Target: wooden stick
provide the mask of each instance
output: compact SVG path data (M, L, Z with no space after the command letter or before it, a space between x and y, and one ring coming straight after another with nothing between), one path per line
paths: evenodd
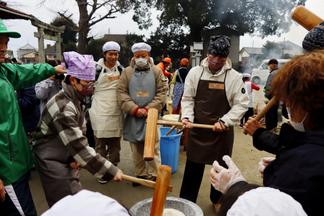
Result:
M176 127L174 124L168 131L167 130L166 136L169 136Z
M313 29L313 28L319 24L324 21L323 19L319 17L315 14L308 10L308 9L301 5L299 5L293 9L293 11L291 15L293 20L294 20L306 29L309 30Z
M145 137L144 150L143 157L145 161L149 161L153 160L154 156L154 152L156 141L157 130L158 110L154 108L150 108L148 111L147 120L146 130Z
M157 124L164 125L172 125L180 127L183 127L183 123L181 122L169 121L163 120L159 120L158 119ZM191 123L192 127L199 128L209 129L213 129L214 127L214 125L201 124L195 123Z
M278 103L278 101L276 97L274 97L276 96L272 97L268 103L266 105L261 111L261 112L257 114L258 115L254 118L258 121L260 121L264 116L274 105Z
M156 182L150 180L138 178L131 176L123 174L122 176L123 180L124 180L140 184L146 187L152 188L154 189L156 185ZM172 192L172 187L173 186L169 185L167 190L170 192Z
M150 216L162 216L164 207L165 199L166 201L167 191L168 185L170 184L171 174L171 167L165 165L161 165L159 168L156 186L154 192L151 208Z

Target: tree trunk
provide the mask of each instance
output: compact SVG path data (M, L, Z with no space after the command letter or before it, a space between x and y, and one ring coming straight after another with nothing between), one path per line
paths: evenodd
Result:
M204 27L200 26L196 26L192 25L189 24L190 30L190 39L191 39L190 43L197 42L201 42L202 40L202 28Z
M89 17L87 9L87 0L76 0L76 1L78 5L80 17L79 20L79 31L78 44L77 49L79 53L84 54L87 52L88 44L88 39L87 37L90 30L89 25Z

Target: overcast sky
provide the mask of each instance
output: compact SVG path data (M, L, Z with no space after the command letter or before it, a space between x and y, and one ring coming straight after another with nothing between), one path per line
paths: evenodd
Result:
M78 13L78 9L75 1L69 0L70 1L59 0L53 1L49 0L43 5L39 4L40 0L7 0L8 5L16 8L28 14L32 14L41 20L48 23L58 14L55 12L68 10L68 12L73 14L72 18L76 23L79 15ZM130 33L143 34L147 37L153 32L158 25L157 17L158 12L154 11L153 17L154 24L149 30L139 30L136 23L132 21L133 11L125 14L118 14L116 19L109 19L95 25L90 33L92 35L96 37L100 37L109 32L112 34L123 34ZM272 41L276 41L289 40L299 45L301 45L303 38L307 32L304 28L295 23L293 23L290 28L289 32L278 37L276 36L267 37L263 39L256 36L247 34L241 37L240 42L240 47L261 47L267 40ZM23 47L27 42L36 48L38 47L36 38L32 34L38 30L35 27L31 25L30 21L18 20L6 20L5 22L9 29L17 31L21 33L22 37L18 39L12 39L9 43L9 49L16 51L19 47ZM324 0L306 0L306 7L316 14L324 18L323 14L324 8ZM50 41L46 41L46 43L51 43Z

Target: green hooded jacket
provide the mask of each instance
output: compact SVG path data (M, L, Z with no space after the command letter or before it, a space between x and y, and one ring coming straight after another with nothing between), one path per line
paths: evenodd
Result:
M15 91L16 90L31 86L38 82L55 74L55 69L51 66L47 64L29 64L25 65L9 64L0 64L0 177L6 186L7 185L12 184L29 171L33 164L32 159L31 151L23 125L21 118L21 113L18 104Z

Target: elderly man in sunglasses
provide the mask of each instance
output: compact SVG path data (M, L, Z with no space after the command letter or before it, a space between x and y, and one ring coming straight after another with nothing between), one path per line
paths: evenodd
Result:
M94 90L95 70L95 64L91 55L81 55L75 52L65 52L64 57L68 72L61 91L49 100L42 114L42 117L35 135L36 143L34 147L35 157L48 204L51 206L65 196L74 194L78 192L82 189L79 179L79 174L78 165L86 169L98 178L112 178L116 181L121 181L122 172L108 160L96 153L94 149L89 147L87 139L85 135L86 131L86 126L83 98L92 94Z

